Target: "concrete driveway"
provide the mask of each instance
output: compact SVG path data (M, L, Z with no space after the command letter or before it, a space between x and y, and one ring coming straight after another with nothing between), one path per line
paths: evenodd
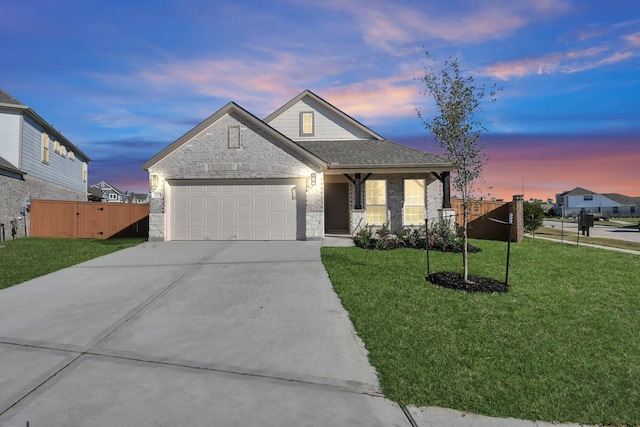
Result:
M147 243L100 258L0 291L0 425L7 426L112 426L116 425L157 426L410 426L400 406L380 396L376 373L367 360L366 353L332 287L320 260L320 242L169 242Z

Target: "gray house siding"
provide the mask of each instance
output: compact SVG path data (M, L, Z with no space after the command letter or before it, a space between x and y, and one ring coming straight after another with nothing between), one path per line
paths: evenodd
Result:
M75 159L71 159L68 154L63 156L54 150L55 144L55 137L49 133L49 162L45 164L42 160L42 141L43 129L31 119L25 116L24 119L22 145L22 164L18 167L31 176L77 191L86 193L87 189L87 183L83 181L83 162L87 160L75 152ZM71 147L66 146L66 151L73 151Z
M348 123L340 118L333 112L315 101L311 99L300 100L300 101L268 123L286 136L295 141L302 140L340 140L369 139L372 137L361 129ZM300 136L300 112L314 112L314 136Z
M15 142L20 141L20 133L21 115L18 113L10 111L5 111L0 108L0 155L6 160L16 167L19 167L20 161L20 152L19 148L20 144Z

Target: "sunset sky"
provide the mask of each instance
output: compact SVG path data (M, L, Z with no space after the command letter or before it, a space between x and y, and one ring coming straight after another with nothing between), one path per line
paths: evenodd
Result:
M140 165L231 100L263 118L307 88L386 138L433 153L443 154L416 116L416 106L429 118L435 109L417 79L423 72L425 48L438 60L457 57L465 74L473 76L477 83L496 83L503 88L494 104L486 104L481 117L489 131L481 136L491 146L482 182L477 182L478 195L508 199L524 190L525 198L545 199L578 186L597 192L640 196L640 0L253 0L249 1L183 0L30 0L3 0L0 4L0 87L33 109L91 157L89 184L105 180L127 191L148 192L148 177Z

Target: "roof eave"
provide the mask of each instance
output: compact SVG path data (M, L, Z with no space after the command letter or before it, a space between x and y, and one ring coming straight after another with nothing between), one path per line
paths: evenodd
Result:
M420 173L445 172L453 170L453 166L448 164L409 164L399 165L395 164L391 165L382 165L329 165L327 168L326 174L330 175L334 174L351 173L356 171L362 173Z

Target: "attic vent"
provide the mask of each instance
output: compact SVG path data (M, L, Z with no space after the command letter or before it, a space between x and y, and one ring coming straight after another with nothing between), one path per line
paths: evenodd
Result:
M241 126L228 126L228 148L241 148Z

